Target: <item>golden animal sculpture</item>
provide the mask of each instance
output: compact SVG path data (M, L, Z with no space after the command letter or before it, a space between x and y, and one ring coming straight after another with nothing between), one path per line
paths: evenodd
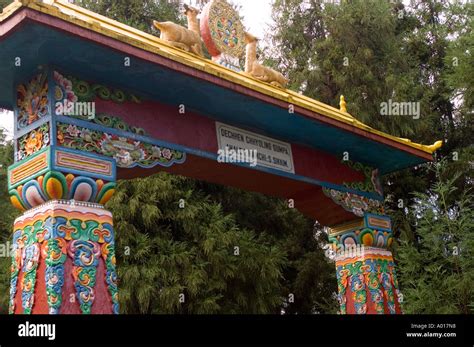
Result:
M343 95L341 95L340 98L340 104L339 102L340 107L340 111L346 113L347 113L347 104Z
M246 48L246 52L245 73L249 74L254 77L260 80L281 88L285 88L288 83L288 79L287 79L280 73L270 68L264 66L260 64L257 60L256 54L257 44L258 39L246 32L245 35L245 40L247 44Z
M197 16L200 12L198 10L190 6L184 5L188 23L188 28L183 28L185 27L169 21L165 22L161 22L153 21L153 25L160 30L160 38L166 41L175 47L185 50L185 51L194 53L202 57L203 55L202 44Z

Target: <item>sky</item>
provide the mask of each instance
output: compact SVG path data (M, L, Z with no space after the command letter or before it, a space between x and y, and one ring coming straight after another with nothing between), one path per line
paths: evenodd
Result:
M13 133L13 113L11 112L6 112L4 113L0 112L0 128L4 128L6 129L7 137L10 138L12 137Z
M264 39L265 30L271 22L271 14L272 0L231 0L236 4L242 6L242 14L244 18L244 24L247 30L259 38Z
M272 0L232 0L233 3L241 6L241 14L244 18L244 25L247 30L257 37L263 39L265 34L265 31L271 21L271 8ZM11 138L13 130L13 114L9 112L4 113L0 112L0 128L6 128L9 138ZM190 3L190 0L185 1Z

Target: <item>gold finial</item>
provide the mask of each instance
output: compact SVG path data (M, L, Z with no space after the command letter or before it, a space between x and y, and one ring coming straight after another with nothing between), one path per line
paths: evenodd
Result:
M347 105L345 99L343 95L341 95L340 98L340 102L339 104L341 113L342 112L347 113L347 109L346 107Z
M443 141L439 140L441 141L437 141L433 144L429 146L426 146L427 149L433 153L438 149L442 147L443 143Z

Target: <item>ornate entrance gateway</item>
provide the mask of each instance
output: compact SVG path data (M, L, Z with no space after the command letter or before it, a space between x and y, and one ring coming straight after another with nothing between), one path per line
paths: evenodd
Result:
M364 125L346 112L344 99L338 109L283 88L287 81L281 74L260 65L254 57L256 40L244 31L237 17L223 0L212 1L203 11L200 27L193 21L194 9L188 9L189 29L154 23L163 33L160 39L63 1L16 1L0 15L0 106L15 111L15 164L9 168L8 183L12 203L24 213L15 222L13 236L14 247L10 299L10 313L118 313L117 278L115 268L113 217L103 206L114 193L116 180L145 176L163 171L288 199L302 212L330 228L329 238L336 252L336 267L342 313L400 313L400 299L392 256L388 249L392 241L392 224L383 207L383 194L379 179L381 175L432 160L432 154L442 143L426 146L388 135ZM195 44L195 34L190 41L179 41L191 31L200 34L213 60L202 58ZM240 71L238 61L246 53L246 71ZM179 38L173 30L183 33Z

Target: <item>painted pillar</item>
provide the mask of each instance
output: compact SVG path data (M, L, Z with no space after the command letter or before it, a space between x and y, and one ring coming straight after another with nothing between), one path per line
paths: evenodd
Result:
M338 285L338 298L342 314L401 314L401 309L402 296L399 290L392 253L388 249L393 241L390 217L365 212L363 218L352 222L330 228L329 240L336 254L336 270Z
M41 67L25 81L21 81L16 85L17 103L15 110L15 163L8 170L8 186L13 205L24 212L16 219L13 232L10 301L10 313L21 314L118 313L117 277L115 267L115 252L112 214L103 207L115 191L116 165L115 159L57 145L55 101L66 99L71 92L70 85L55 83L53 71Z

